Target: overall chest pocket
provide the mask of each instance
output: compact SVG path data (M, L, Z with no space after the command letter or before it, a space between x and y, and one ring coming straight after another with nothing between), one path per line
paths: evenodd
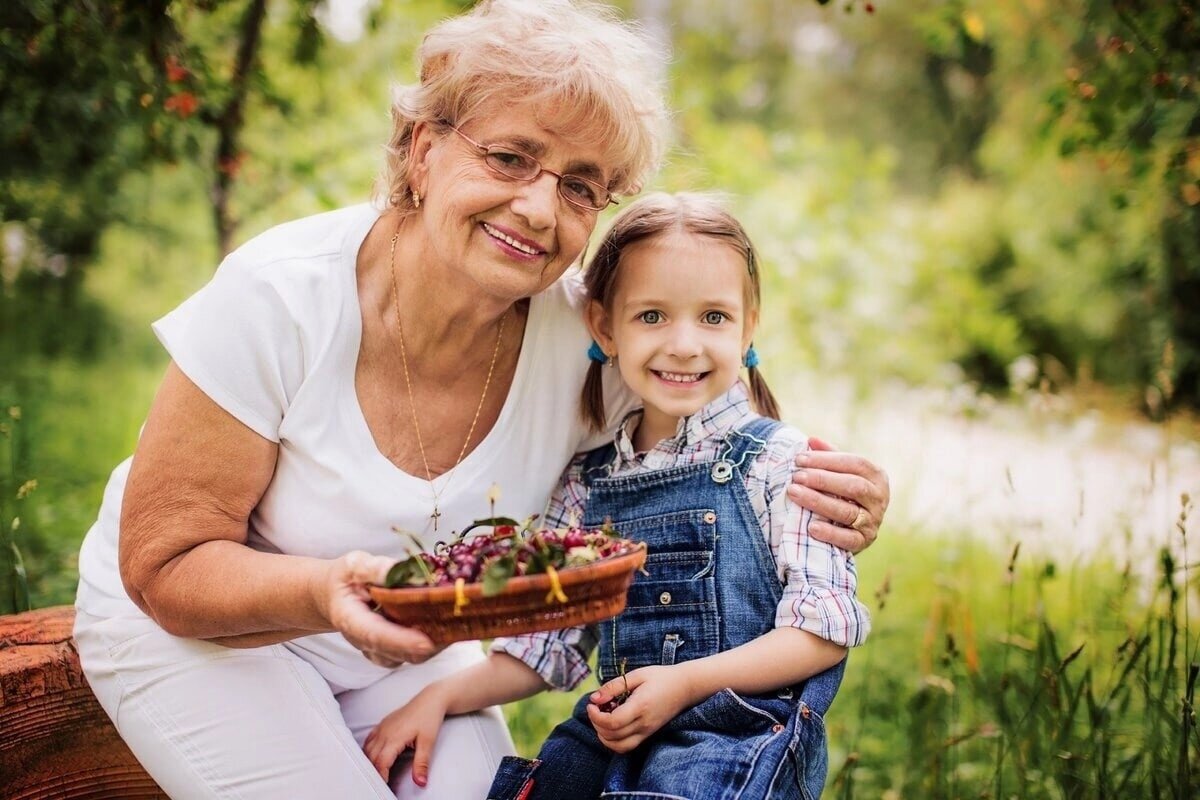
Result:
M627 670L655 664L668 664L710 655L719 650L719 623L714 572L717 532L715 511L700 509L613 523L624 536L647 542L646 574L637 575L628 593L625 611L601 629L608 640L601 649L601 675L610 677L619 672L621 661L625 661Z

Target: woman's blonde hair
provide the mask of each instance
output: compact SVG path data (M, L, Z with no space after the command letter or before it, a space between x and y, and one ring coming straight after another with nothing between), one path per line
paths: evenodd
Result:
M696 193L654 193L641 198L624 210L614 219L587 268L584 279L588 301L599 303L607 313L611 311L622 256L630 246L675 231L709 238L735 249L744 260L747 270L745 299L748 310L757 311L761 308L761 281L756 251L744 228L715 195ZM581 399L582 416L594 430L603 430L606 423L601 362L591 361ZM778 404L757 366L748 366L748 376L754 410L765 416L779 420Z
M394 88L391 112L394 125L379 189L388 208L413 209L412 188L409 184L411 134L416 123L465 125L484 106L497 100L502 108L516 104L535 106L537 123L565 137L605 144L612 170L609 188L614 194L634 193L657 168L662 154L667 112L661 86L666 54L636 24L619 20L613 8L583 0L483 0L470 12L441 22L427 33L418 51L419 84Z

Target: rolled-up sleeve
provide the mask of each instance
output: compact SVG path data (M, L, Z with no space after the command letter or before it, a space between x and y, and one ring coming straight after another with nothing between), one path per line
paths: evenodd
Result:
M597 640L596 629L592 626L580 626L554 631L534 633L495 639L489 649L493 652L502 652L520 660L540 675L551 687L561 690L572 690L579 686L590 674L588 660Z
M538 673L551 687L562 690L574 689L590 675L588 660L597 643L597 631L592 627L580 626L560 630L539 632L495 639L490 648L490 652L503 652L521 661ZM542 516L542 526L549 528L558 528L576 524L583 518L587 490L582 478L582 467L587 454L580 454L575 457L565 470Z
M808 536L808 527L814 515L788 498L784 490L791 480L791 457L776 468L780 471L768 484L776 489L769 500L772 524L779 526L776 553L777 566L784 581L783 595L776 612L775 627L796 627L842 646L853 647L865 642L871 627L869 611L857 599L857 574L853 556L846 551Z

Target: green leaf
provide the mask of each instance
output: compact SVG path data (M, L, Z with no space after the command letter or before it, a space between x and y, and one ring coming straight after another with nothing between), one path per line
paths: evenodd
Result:
M430 575L428 566L420 555L415 555L407 559L397 562L389 571L385 580L385 586L389 588L401 588L411 586L428 585Z
M521 523L514 519L507 517L492 517L473 521L472 524L463 530L459 538L465 538L468 533L478 527L487 527L510 526L515 528L520 527Z
M516 567L516 561L513 553L496 559L487 566L483 573L482 579L484 596L494 596L502 591L510 578L514 575Z

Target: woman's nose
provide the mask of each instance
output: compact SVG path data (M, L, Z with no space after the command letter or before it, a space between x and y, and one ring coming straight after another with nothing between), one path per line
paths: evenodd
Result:
M512 210L524 219L532 230L545 230L554 226L559 203L558 179L546 171L533 180L520 184L511 205Z

